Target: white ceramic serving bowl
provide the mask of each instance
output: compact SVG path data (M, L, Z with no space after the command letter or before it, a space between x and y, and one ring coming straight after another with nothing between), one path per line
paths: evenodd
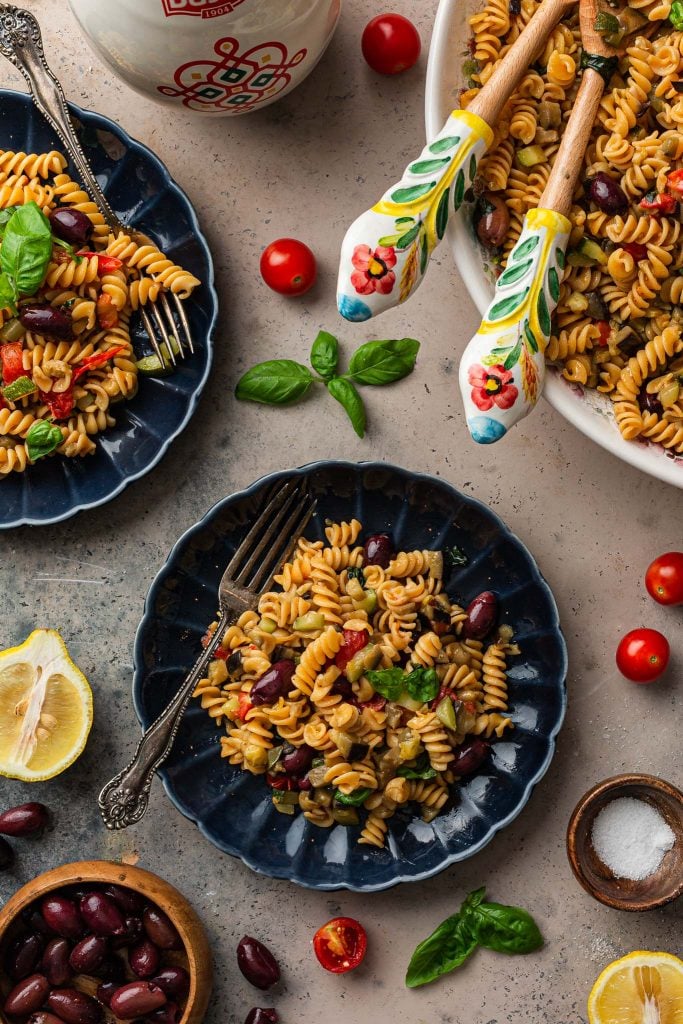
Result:
M655 477L679 487L683 487L683 457L670 454L660 447L645 441L627 442L623 440L615 422L609 398L595 391L568 384L555 369L548 368L544 393L550 404L585 435L624 461ZM426 84L426 131L428 139L432 139L442 127L450 111L458 105L459 92L464 86L462 65L467 55L469 36L468 17L483 6L483 0L440 0L431 41ZM492 281L485 268L482 251L466 217L451 218L447 233L457 267L477 308L483 314L490 302L494 289Z
M330 41L340 15L342 0L115 0L70 0L71 9L94 50L107 65L131 86L154 99L208 115L225 116L244 114L263 107L285 95L305 78L316 65Z

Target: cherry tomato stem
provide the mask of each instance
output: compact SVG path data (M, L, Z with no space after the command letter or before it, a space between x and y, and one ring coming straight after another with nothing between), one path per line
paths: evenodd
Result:
M329 921L316 932L313 941L315 955L323 968L332 973L345 973L359 966L365 955L367 947L367 935L362 925L353 918L339 917Z

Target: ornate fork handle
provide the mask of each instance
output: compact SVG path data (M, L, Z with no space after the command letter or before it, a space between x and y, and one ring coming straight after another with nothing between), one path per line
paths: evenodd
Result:
M193 691L219 643L224 631L222 627L226 621L225 616L221 616L221 620L210 642L195 663L185 681L170 703L143 735L132 761L101 790L98 802L105 825L112 830L125 828L141 819L147 808L150 790L154 774L167 758L173 745L183 714Z
M91 169L75 132L62 87L45 60L40 28L31 12L0 2L0 51L21 73L27 81L34 103L56 132L77 169L86 187L96 202L109 227L117 233L123 230L123 225L111 208L100 186Z

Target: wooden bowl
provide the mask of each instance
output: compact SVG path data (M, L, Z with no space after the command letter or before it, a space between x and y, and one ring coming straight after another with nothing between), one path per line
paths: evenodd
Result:
M212 985L212 970L210 946L202 923L191 905L175 887L153 873L136 867L104 861L84 861L67 864L41 874L18 890L0 910L0 965L4 959L4 952L12 941L19 926L19 916L23 910L56 889L82 883L117 884L134 890L164 911L174 924L184 944L184 951L175 953L169 950L168 960L186 966L190 976L190 986L180 1024L200 1024L206 1012ZM0 990L5 996L13 984L0 966ZM95 983L83 981L82 989L94 995ZM116 1021L115 1017L105 1008L105 1020ZM0 1020L7 1020L0 1012Z
M644 774L623 774L604 780L584 794L572 813L567 830L567 853L574 874L584 889L597 900L612 908L630 911L640 911L654 909L674 900L683 893L683 794L671 784L657 777ZM674 846L664 856L657 870L645 879L636 881L617 877L598 857L593 847L591 838L594 821L598 813L614 799L625 797L640 799L654 807L662 816L675 834Z

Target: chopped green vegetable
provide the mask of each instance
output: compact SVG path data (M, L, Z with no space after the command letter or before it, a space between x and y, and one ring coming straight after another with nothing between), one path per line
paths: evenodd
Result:
M296 630L304 632L323 629L325 624L324 614L320 612L309 612L295 619L292 627Z
M439 680L435 668L415 668L404 680L406 689L411 698L422 703L426 703L431 701L436 697L439 690Z
M518 163L524 168L529 168L546 161L546 155L542 147L538 145L530 145L518 150L516 156Z
M602 35L609 33L614 33L619 31L621 27L619 20L616 16L606 11L598 11L593 27L596 32Z
M364 571L362 567L350 567L347 571L348 578L358 580L361 584L361 586L365 587L365 576Z
M25 329L18 318L11 318L4 324L0 330L0 341L9 343L18 341L22 339L26 333Z
M163 366L158 356L154 355L149 355L136 361L136 366L139 373L144 376L168 376L172 371L172 366L167 360L165 366Z
M424 751L416 760L415 764L412 766L401 764L396 771L398 775L407 779L420 779L424 780L436 777L436 771L430 764L428 755Z
M669 19L673 27L678 31L683 31L683 0L674 0L670 8Z
M356 790L349 794L342 793L339 789L335 789L334 794L334 799L335 803L351 807L357 807L363 804L366 799L373 791L368 788L362 788Z
M364 591L365 597L357 604L357 608L370 614L374 613L376 610L378 601L376 591L370 588Z
M444 697L437 706L436 711L437 717L446 728L456 731L457 726L454 706L452 700L448 697Z
M8 385L1 389L3 398L10 402L14 402L27 395L34 393L38 388L30 377L25 376L21 376Z
M58 426L47 421L40 420L33 423L26 436L26 444L28 456L31 462L50 454L62 443L63 438L61 430Z
M445 550L445 555L447 560L452 567L457 567L467 565L469 560L468 557L462 549L456 545L452 545L451 547Z
M276 621L269 617L262 617L259 621L258 625L260 629L264 632L268 634L272 634L277 627Z
M380 648L373 644L368 644L363 648L354 654L347 664L345 671L346 677L349 682L356 682L367 672L376 668L381 658L381 652Z
M367 678L377 693L384 697L390 701L396 701L404 691L406 675L402 668L392 668L367 672Z

